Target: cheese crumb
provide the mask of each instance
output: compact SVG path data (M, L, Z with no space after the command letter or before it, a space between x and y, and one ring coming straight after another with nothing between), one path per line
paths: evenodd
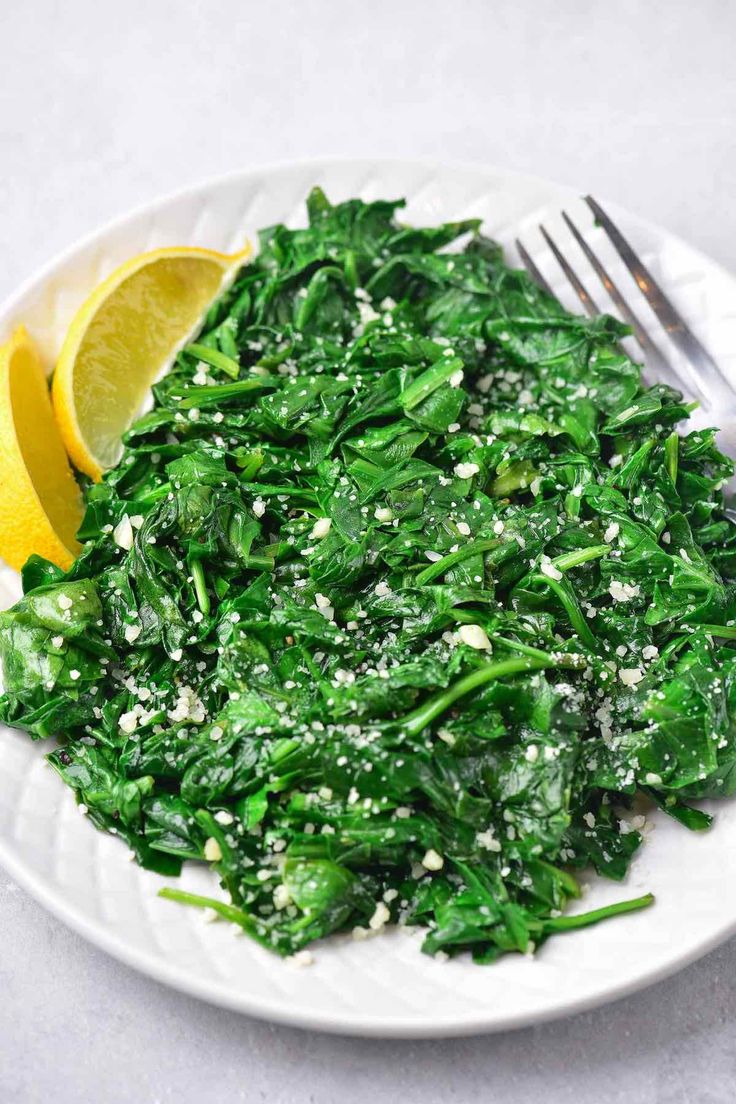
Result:
M285 961L298 968L310 966L314 963L314 957L308 950L302 949L289 957Z
M490 828L483 832L476 833L476 843L487 850L493 852L501 852L501 843L495 838L493 828Z
M113 531L113 539L118 546L125 550L131 550L134 539L134 533L130 518L126 513Z
M379 901L372 916L369 921L369 926L372 931L381 931L390 919L390 912L386 905L383 901Z
M621 602L626 602L639 595L640 589L638 584L634 585L620 582L616 580L612 580L609 586L609 592L614 601Z
M551 561L548 557L542 557L542 560L540 564L540 570L542 574L554 580L558 581L563 578L563 574Z
M328 517L324 517L316 520L311 531L310 536L311 539L321 539L327 536L332 526L332 520Z
M620 679L625 686L634 686L640 682L644 677L644 672L639 668L620 668L618 674Z
M125 734L130 734L136 729L138 721L138 715L134 710L121 714L118 723L119 729Z
M459 630L459 636L462 642L472 648L479 650L489 650L491 647L491 643L484 629L479 624L462 624Z
M454 471L457 476L462 479L467 479L471 478L481 470L477 464L470 462L463 462L455 465Z
M286 885L280 884L275 887L273 894L273 900L274 906L277 910L281 910L287 907L291 902L291 896Z
M219 842L213 837L209 837L206 841L204 847L204 855L207 860L211 862L216 862L222 859L222 852Z
M142 625L126 624L124 631L124 635L127 642L132 643L139 637L142 631Z
M432 871L438 871L442 869L444 865L444 859L435 849L429 849L426 852L422 860L422 866L426 869Z
M334 619L335 608L331 603L330 599L318 592L315 596L315 604L318 611L327 621L332 622Z

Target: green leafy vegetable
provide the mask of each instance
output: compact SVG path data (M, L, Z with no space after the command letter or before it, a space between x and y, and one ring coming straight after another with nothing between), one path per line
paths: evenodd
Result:
M262 231L259 255L209 313L201 334L154 389L154 407L128 431L121 463L87 491L81 555L66 575L34 556L24 570L25 597L0 619L5 691L0 718L37 738L60 737L49 759L98 827L121 835L143 865L174 874L185 859L213 863L228 902L166 889L166 897L213 909L266 946L287 955L338 929L364 936L391 922L424 925L430 954L470 951L479 962L535 948L552 934L649 905L649 896L578 915L563 910L580 893L572 869L587 866L621 880L641 841L642 795L690 829L705 829L710 819L691 802L736 793L736 530L724 508L722 487L733 471L710 431L676 432L690 410L668 386L642 387L639 368L621 352L619 323L573 317L504 260L473 221L420 230L397 223L398 202L331 204L317 189L308 197L309 227Z

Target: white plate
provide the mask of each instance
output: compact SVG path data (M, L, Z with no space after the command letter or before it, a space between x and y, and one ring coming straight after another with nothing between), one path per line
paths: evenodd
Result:
M718 804L715 828L703 835L692 834L662 816L622 887L591 878L585 909L650 890L658 896L654 908L583 931L553 938L534 960L511 955L490 968L475 966L463 959L441 964L420 954L418 937L396 932L361 944L341 936L316 949L314 966L296 970L219 923L205 925L202 914L156 897L165 880L126 861L125 845L96 831L77 813L72 794L43 762L44 748L17 731L0 731L0 860L9 873L66 923L126 963L166 983L220 1005L269 1019L336 1032L384 1036L435 1036L497 1030L528 1024L603 1003L662 977L712 948L736 929L736 801ZM0 311L0 339L20 320L28 324L51 364L72 313L91 288L123 260L143 250L181 242L233 251L259 227L281 220L296 224L304 219L304 199L312 184L323 185L331 199L407 196L407 219L424 224L476 215L485 218L485 232L508 244L519 232L557 291L565 287L539 237L536 224L542 219L567 242L557 214L563 205L580 220L594 246L611 259L611 252L573 191L556 185L495 170L411 162L319 161L239 173L192 188L133 212L73 247L22 288ZM669 234L608 205L703 341L736 378L736 281L720 267ZM193 867L180 880L188 888L217 892L209 872ZM8 604L19 594L17 577L5 568L0 573L0 605ZM611 272L623 287L632 287L629 277L612 257Z

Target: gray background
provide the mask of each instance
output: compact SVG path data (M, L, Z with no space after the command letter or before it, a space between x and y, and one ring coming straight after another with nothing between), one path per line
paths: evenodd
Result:
M366 0L257 0L130 0L112 5L101 0L0 0L0 297L60 249L113 215L198 178L267 161L323 154L422 156L479 161L544 175L604 195L662 223L736 270L736 63L736 4L729 0L606 3L569 0ZM503 1036L442 1042L408 1043L338 1039L263 1024L189 1000L138 975L92 948L41 909L0 871L0 1102L39 1101L154 1104L174 1101L367 1102L533 1102L583 1101L721 1104L736 1096L736 941L674 978L624 1002L562 1022Z

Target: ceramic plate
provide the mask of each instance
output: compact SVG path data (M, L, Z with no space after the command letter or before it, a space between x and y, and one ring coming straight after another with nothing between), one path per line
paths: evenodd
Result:
M420 954L420 937L395 931L366 943L340 937L316 948L313 966L298 970L233 932L229 924L206 924L201 913L160 899L156 893L166 880L127 861L125 844L97 832L78 814L72 793L44 763L44 747L18 732L0 728L0 861L11 875L68 925L123 961L161 981L222 1006L269 1019L336 1032L384 1036L437 1036L499 1030L532 1023L603 1003L665 976L702 954L736 930L736 801L719 803L713 830L693 835L665 817L655 817L655 826L623 886L609 884L591 876L582 909L652 890L658 901L652 909L550 941L534 959L510 955L496 965L481 968L464 959L441 963ZM305 218L304 199L311 186L319 183L333 200L406 196L406 219L427 224L475 215L484 218L484 231L508 245L519 234L556 291L569 300L563 281L538 232L540 220L567 242L559 211L566 208L610 265L613 278L636 296L636 290L575 192L561 186L496 170L401 161L317 161L236 173L187 190L137 210L76 245L30 281L0 310L0 338L4 340L16 323L25 321L51 366L71 316L90 290L119 263L142 250L183 243L232 251L260 227L280 220L297 226ZM666 232L607 205L703 342L736 380L736 280L710 260ZM192 867L180 879L186 889L217 893L214 876ZM8 605L19 593L17 575L0 569L0 604Z

